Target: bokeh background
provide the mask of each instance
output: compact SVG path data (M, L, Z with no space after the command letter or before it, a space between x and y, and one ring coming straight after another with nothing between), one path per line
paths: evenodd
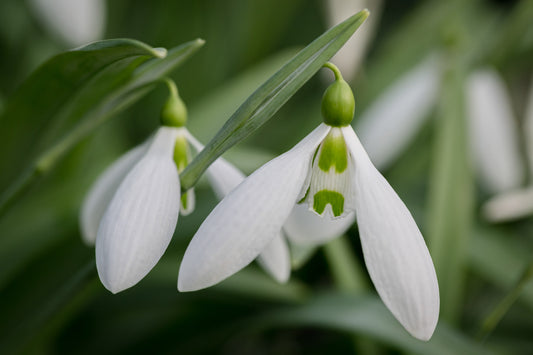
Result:
M441 318L434 339L425 344L411 338L382 307L364 267L356 225L331 245L307 251L306 257L294 254L294 270L288 285L278 285L254 264L212 289L191 293L177 293L176 282L179 263L187 244L203 219L216 204L216 198L203 180L197 187L197 209L191 216L180 217L174 238L159 265L135 287L114 296L99 283L94 267L94 250L81 241L77 217L83 197L100 172L125 151L144 140L158 125L159 113L168 93L162 84L78 144L52 172L22 196L0 218L0 353L80 354L149 353L212 354L455 354L480 353L533 354L533 258L533 206L525 197L509 207L521 209L521 215L497 221L485 212L487 201L511 191L526 197L533 170L529 163L532 115L533 35L533 1L414 1L355 1L334 20L332 6L346 6L347 1L312 0L140 1L114 0L44 9L53 2L4 0L0 4L0 112L27 76L51 56L89 41L107 38L134 38L155 47L170 48L199 37L207 40L204 47L171 75L189 109L189 128L204 144L255 89L302 48L334 24L365 6L371 9L370 19L353 37L360 40L337 60L353 89L356 100L355 128L374 105L392 105L383 94L430 58L438 58L432 70L439 76L433 97L415 104L410 116L420 116L415 125L394 121L394 114L390 116L391 127L411 127L404 143L393 149L396 153L379 168L412 212L429 245L439 277L441 293ZM321 122L320 98L331 79L328 73L318 73L263 127L224 156L247 173L291 147ZM470 124L469 79L474 72L489 70L498 76L512 114L503 118L504 128L485 138L478 138L478 126ZM513 181L502 188L487 183L486 171L478 167L477 159L484 159L502 172L517 168ZM388 144L401 129L385 129L368 152ZM350 269L346 275L334 256L340 249L349 255ZM8 153L23 165L33 158L14 150ZM409 100L409 85L398 88L400 103ZM505 151L510 144L515 157L504 156L502 166L495 152ZM92 19L80 34L71 29L84 25L76 16ZM0 161L0 175L11 176L11 167ZM63 28L59 17L76 19ZM476 144L486 148L489 158L479 158L486 149L471 149ZM509 126L515 135L498 137ZM2 176L2 192L12 183ZM518 161L519 167L505 165L509 160ZM484 103L492 113L493 100ZM488 118L480 127L492 125ZM84 5L82 15L74 15Z

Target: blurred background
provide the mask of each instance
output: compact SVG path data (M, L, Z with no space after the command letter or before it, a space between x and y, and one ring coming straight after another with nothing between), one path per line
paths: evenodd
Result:
M78 212L85 193L104 168L130 148L144 140L158 126L160 110L168 94L162 84L79 143L54 170L15 202L0 218L0 353L80 354L149 353L214 354L461 354L478 353L533 354L533 195L531 186L533 167L533 1L459 0L444 1L246 0L207 1L3 0L0 5L0 131L3 108L30 73L53 55L98 39L133 38L155 47L171 48L199 37L207 41L202 49L171 74L189 110L189 130L205 144L249 95L292 56L326 30L366 6L372 14L334 60L352 86L356 100L354 126L371 158L407 205L425 237L438 274L441 296L441 319L433 339L426 344L411 338L381 304L365 269L356 225L329 246L293 251L293 272L287 285L279 285L254 264L215 287L192 293L177 293L176 284L179 262L191 237L217 201L206 183L199 181L196 212L180 219L172 242L158 265L136 286L114 296L103 287L95 274L94 249L83 244L78 227ZM320 97L333 78L324 70L310 80L264 127L224 156L248 174L272 158L290 148L321 122ZM17 169L0 160L0 191L7 190ZM6 152L21 167L33 159L20 151ZM40 117L20 122L20 138ZM335 258L340 247L347 254L342 264Z

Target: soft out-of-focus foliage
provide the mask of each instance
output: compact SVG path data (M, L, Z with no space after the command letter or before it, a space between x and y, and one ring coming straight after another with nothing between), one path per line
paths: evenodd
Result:
M356 97L356 117L378 99L384 90L431 53L440 53L443 59L438 103L400 155L383 173L412 212L428 243L440 280L442 307L439 327L429 344L412 339L383 307L366 278L356 226L348 231L349 253L315 250L306 264L294 271L288 285L278 285L254 265L211 289L192 293L177 293L176 282L179 263L188 242L217 199L201 180L197 190L197 211L180 219L176 233L161 263L135 287L113 296L98 281L94 268L94 250L82 244L77 221L80 204L87 189L102 170L124 151L143 140L157 126L159 111L167 95L162 84L80 143L45 177L17 200L0 220L0 353L132 353L235 354L408 353L431 354L491 353L530 354L533 348L533 280L528 280L495 329L484 328L485 320L513 289L531 262L533 253L533 220L531 215L506 224L489 224L479 211L491 194L479 183L472 166L464 95L466 76L479 67L492 66L504 80L515 117L513 124L524 128L533 68L533 1L383 1L369 50L351 83ZM105 38L133 38L156 47L171 48L199 37L207 43L170 75L176 82L189 110L189 128L206 143L246 98L297 51L326 30L326 1L143 1L108 0ZM69 48L43 22L28 1L8 0L0 1L0 113L7 108L15 89L46 59ZM317 74L267 124L242 143L229 150L225 156L248 173L297 142L320 122L320 98L328 83ZM32 161L26 152L38 149L30 137L45 117L37 115L31 120L8 119L16 126L11 140L29 145L0 153L16 166L26 166ZM2 188L10 182L13 167L0 160ZM353 274L339 274L339 256L341 265L350 265ZM531 171L526 155L521 157L526 171Z

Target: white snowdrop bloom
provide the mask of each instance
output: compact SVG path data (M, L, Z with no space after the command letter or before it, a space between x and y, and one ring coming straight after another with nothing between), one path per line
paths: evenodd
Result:
M528 187L515 189L498 194L487 201L484 205L482 210L485 217L492 222L504 222L518 219L533 215L533 186L529 185ZM533 174L533 81L532 81L526 108L524 122L524 132L526 147L526 154L529 161L531 171Z
M48 30L71 46L78 46L101 39L103 35L106 19L106 5L104 0L31 0L30 3L36 15L43 24Z
M362 115L355 125L356 130L375 166L381 169L385 169L401 155L418 132L436 103L440 82L440 57L436 54L431 54L418 65L403 75L382 93Z
M186 107L178 96L176 87L172 82L167 81L171 94L161 114L163 124L147 142L131 150L109 167L97 180L89 192L81 207L80 220L81 230L84 241L88 244L96 244L96 263L99 276L105 287L115 294L138 283L156 264L167 248L176 227L179 214L185 215L191 213L195 206L194 188L182 193L180 187L179 173L183 171L191 159L191 147L200 143L185 129L187 114ZM212 169L214 186L218 188L234 178L233 171L227 169L228 163L219 157Z
M322 110L325 121L292 149L259 168L221 201L202 224L189 245L180 268L177 288L181 291L192 291L211 286L225 279L249 264L279 235L295 206L301 205L335 225L356 214L365 261L371 278L382 300L397 319L414 337L425 340L430 338L436 326L439 310L439 295L437 279L431 258L422 236L409 211L392 188L373 165L350 125L354 109L353 93L337 71L337 81L329 87L324 96Z
M481 69L469 75L467 83L467 103L472 151L475 165L482 183L491 193L501 193L520 186L524 178L524 171L521 159L516 121L512 112L511 104L504 83L498 74L490 69Z
M351 81L359 69L366 53L369 44L376 30L378 20L381 9L381 0L325 0L325 6L328 26L332 27L340 23L352 14L362 10L368 8L372 14L365 24L358 31L358 35L351 37L330 61L334 63L339 67L347 81Z

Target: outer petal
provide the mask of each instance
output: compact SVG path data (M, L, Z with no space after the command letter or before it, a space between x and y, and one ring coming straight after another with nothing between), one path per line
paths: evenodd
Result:
M158 131L145 156L140 160L126 177L118 189L102 219L96 241L96 259L98 272L103 285L115 294L134 285L148 273L161 257L169 243L176 225L180 207L180 185L177 170L172 158L174 142L177 132L174 128L162 127Z
M484 204L483 209L483 213L488 220L492 222L503 222L518 219L533 214L533 187L528 187L530 188L514 190L494 197Z
M515 120L513 116L510 101L503 82L496 72L487 69L473 73L468 79L467 94L470 123L470 132L473 149L474 158L482 180L488 189L495 193L502 192L519 186L523 179L524 173L521 159Z
M282 235L276 238L262 251L257 260L263 269L279 282L283 283L288 280L290 273L290 257L288 247ZM246 176L237 168L223 158L218 158L206 171L207 178L220 201L242 182L245 180ZM188 138L189 141L197 151L201 151L205 147L189 133Z
M435 103L440 82L440 61L436 54L427 57L423 62L403 76L385 91L363 114L356 124L356 129L374 164L379 168L385 168L393 162L404 150L419 130Z
M348 126L344 131L346 141L355 161L356 167L355 183L357 196L356 209L358 223L365 261L374 285L385 304L402 325L415 337L422 340L429 340L434 330L438 319L439 309L439 295L437 279L431 258L422 236L409 211L382 175L375 169L352 129Z
M355 222L355 213L351 212L346 217L333 219L319 216L315 213L309 210L307 204L298 204L295 205L283 227L288 238L294 243L304 245L311 245L322 244L345 233L350 226Z
M310 160L316 148L329 130L328 126L320 125L294 148L258 169L219 203L203 223L187 248L180 269L177 288L181 291L192 291L211 286L228 277L250 263L280 232L283 225L296 201L306 177Z
M289 279L291 267L289 249L282 235L280 234L271 241L263 250L257 259L258 263L273 277L279 282L284 284Z
M126 175L147 151L148 145L146 143L132 149L123 155L103 172L92 186L83 202L80 213L80 223L82 238L87 245L94 245L98 229L101 219L113 196L118 187Z
M77 46L100 39L102 38L105 25L106 9L104 0L33 0L29 2L33 5L35 13L50 30L65 41L70 45Z

